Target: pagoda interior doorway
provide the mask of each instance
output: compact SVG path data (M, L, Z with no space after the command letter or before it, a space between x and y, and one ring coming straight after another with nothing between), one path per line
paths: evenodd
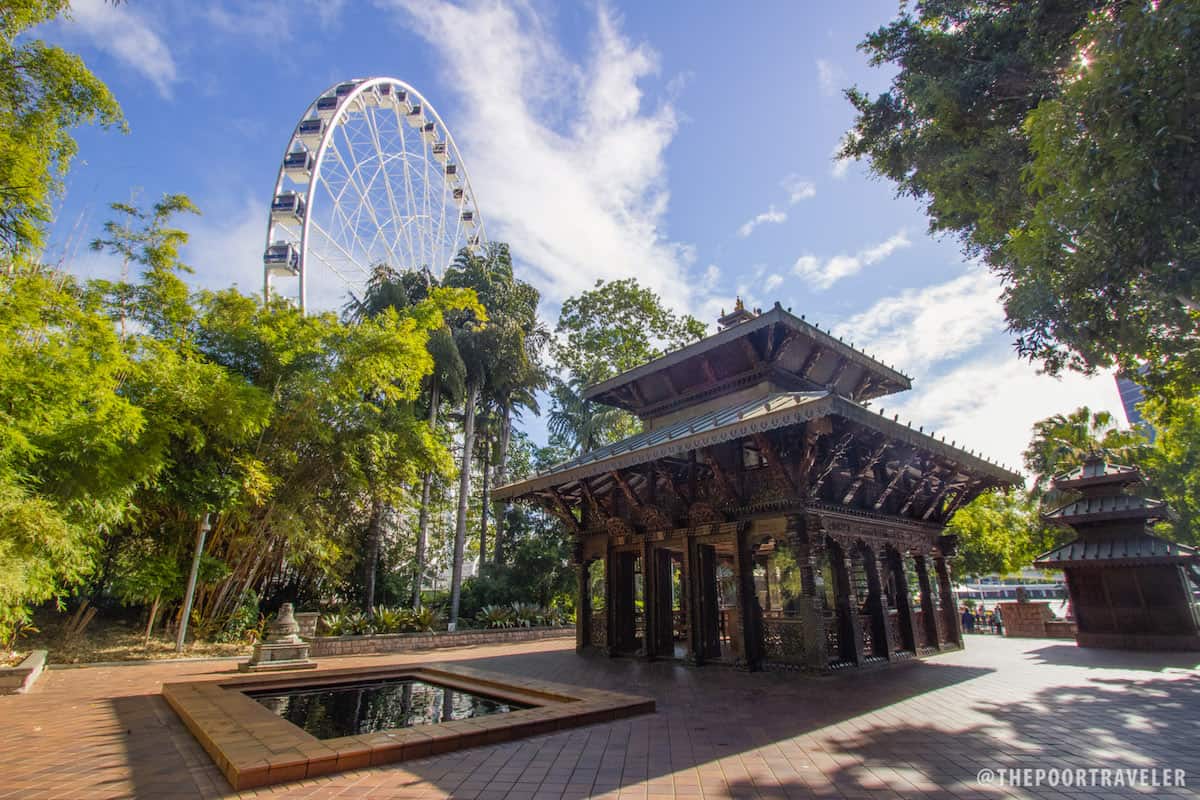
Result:
M653 584L655 612L652 616L654 631L654 654L661 658L683 659L687 657L690 627L687 610L687 582L685 568L685 544L681 541L653 547L656 567Z

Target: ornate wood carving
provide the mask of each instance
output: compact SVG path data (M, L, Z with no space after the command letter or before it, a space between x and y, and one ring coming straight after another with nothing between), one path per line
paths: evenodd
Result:
M815 479L810 483L809 492L810 499L818 498L822 487L829 476L845 456L854 439L854 432L846 432L832 447L823 465L816 475Z
M829 379L825 382L828 386L835 387L838 382L841 378L850 364L850 359L846 358L841 358L835 368Z
M642 505L642 501L633 490L619 470L609 473L613 478L618 487L620 488L630 504L634 509L638 508Z
M802 378L809 379L813 370L824 354L824 349L818 345L815 345L801 366L799 373Z
M726 521L726 517L711 505L703 502L698 502L689 506L688 511L688 521L690 526L696 526L711 523L722 523Z
M882 508L891 495L902 485L903 478L909 467L913 465L918 459L917 453L913 451L906 457L899 460L896 472L874 504L874 510L878 511Z
M553 501L553 505L549 510L566 523L573 533L577 535L582 532L582 528L569 505L565 501L556 489L552 489L549 491Z
M741 503L741 498L729 476L721 464L715 452L710 448L705 448L701 452L705 459L705 462L711 470L722 495L731 503Z
M931 462L921 479L910 493L898 512L900 516L906 516L911 509L917 498L923 493L932 485L933 481L939 478L940 467L935 463Z
M738 340L752 367L757 367L763 362L757 350L752 343L749 338L744 336Z
M607 532L611 536L631 536L635 534L633 527L625 520L619 517L610 517L604 521Z
M783 490L794 494L796 490L795 482L783 463L768 436L756 433L752 435L752 439L767 462L767 468Z
M965 485L960 482L956 483L946 479L939 491L933 497L928 504L921 516L921 520L928 520L934 515L943 499L952 490L961 488Z
M873 475L873 471L891 447L891 442L885 437L882 442L868 457L842 500L843 505L851 505L863 483Z

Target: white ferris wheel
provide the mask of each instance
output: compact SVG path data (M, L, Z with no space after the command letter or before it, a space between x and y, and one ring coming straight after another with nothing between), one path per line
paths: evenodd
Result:
M374 77L341 82L320 95L305 111L289 139L278 174L269 217L264 258L264 297L269 300L273 291L294 298L303 312L314 294L329 297L363 285L374 267L382 263L398 270L427 268L438 276L463 247L477 249L486 241L480 216L462 158L447 127L431 104L415 88L396 78Z

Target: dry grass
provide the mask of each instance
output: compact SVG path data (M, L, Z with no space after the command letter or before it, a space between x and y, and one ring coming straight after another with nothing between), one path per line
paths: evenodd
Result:
M230 643L188 642L182 654L176 654L174 639L158 635L151 636L148 646L143 646L144 627L119 620L94 619L81 635L70 641L65 641L61 633L64 619L38 620L40 631L20 639L20 646L27 651L33 649L45 649L49 651L48 659L50 663L65 664L176 658L181 657L207 657L248 655L252 647L246 643Z
M28 654L28 650L22 651L0 652L0 668L16 667Z

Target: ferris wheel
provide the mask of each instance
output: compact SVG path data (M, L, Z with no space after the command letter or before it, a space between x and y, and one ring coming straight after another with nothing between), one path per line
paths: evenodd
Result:
M273 290L294 297L303 312L314 295L328 299L364 284L373 268L382 263L399 270L427 268L439 276L462 248L477 249L487 240L463 160L449 131L432 105L415 88L395 78L374 77L338 83L316 98L301 117L289 139L277 177L270 210L264 256L264 298L269 300Z

